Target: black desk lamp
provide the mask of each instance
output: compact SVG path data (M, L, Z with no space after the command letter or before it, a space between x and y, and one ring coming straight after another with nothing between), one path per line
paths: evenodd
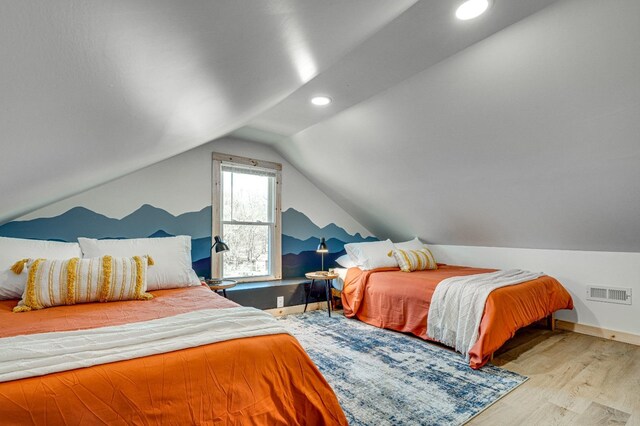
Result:
M328 248L324 237L322 237L320 242L317 248L316 252L321 253L322 271L324 271L324 254L328 252Z
M211 248L215 253L216 254L222 253L230 250L228 246L225 242L221 240L220 236L215 236L214 238L214 242ZM212 278L211 280L207 280L216 283L214 282L219 282L222 280L219 278ZM212 262L213 264L213 258L212 260L211 264Z
M221 240L220 236L215 236L214 239L214 243L211 248L211 249L215 251L215 253L221 253L226 251L230 251L228 246L225 242Z

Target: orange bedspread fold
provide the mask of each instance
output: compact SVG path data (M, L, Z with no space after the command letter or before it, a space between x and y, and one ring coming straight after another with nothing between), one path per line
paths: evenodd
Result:
M69 424L150 425L173 424L268 425L346 424L346 420L333 391L295 338L285 334L236 339L173 352L15 381L0 383L0 423L5 424L40 424L54 425ZM10 312L16 301L0 301L0 337L56 331L84 329L150 320L200 309L233 307L238 305L215 294L204 286L153 292L155 299L148 301L133 301L67 306L17 314Z
M364 322L375 326L413 334L429 341L426 332L430 302L436 287L442 280L452 277L488 273L496 270L447 265L441 265L438 270L418 271L407 273L391 268L363 271L357 268L352 268L348 271L342 293L344 312L347 317L356 317ZM479 338L470 352L470 366L476 370L488 362L492 354L514 335L517 330L543 318L560 309L573 309L572 297L557 280L548 276L543 276L535 280L494 290L487 299L480 327Z

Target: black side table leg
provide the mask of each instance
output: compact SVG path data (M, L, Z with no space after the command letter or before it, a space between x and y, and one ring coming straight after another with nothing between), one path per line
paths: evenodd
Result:
M305 305L303 313L306 312L307 307L308 305L308 301L313 288L314 282L316 280L312 280L310 284L309 289L306 295L305 301Z
M226 289L223 289L222 292L223 292L223 296L226 298L227 298L226 291Z
M329 317L331 317L331 291L330 289L331 285L330 280L325 280L325 287L327 304L328 312Z

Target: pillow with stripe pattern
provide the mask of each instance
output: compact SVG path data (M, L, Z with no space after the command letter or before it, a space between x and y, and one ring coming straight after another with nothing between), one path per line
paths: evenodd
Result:
M437 269L437 264L433 255L429 249L424 245L422 249L412 250L394 249L387 255L395 257L396 260L402 272L409 272L423 270L433 270Z
M201 282L193 269L191 253L192 249L191 236L182 235L173 237L150 238L116 239L102 240L79 237L78 242L83 253L82 258L91 258L107 255L123 257L129 257L141 254L151 255L158 265L149 270L147 279L149 291L164 289L177 288L192 286L200 286Z
M13 312L22 312L42 309L55 306L94 302L104 302L126 300L146 300L154 297L147 292L147 269L154 261L148 256L119 257L103 256L98 258L44 259L24 259L15 263L12 270L19 275L26 264L28 270L26 287L21 300Z
M16 238L0 237L0 300L13 299L20 299L25 289L27 278L27 273L17 274L11 271L11 266L17 259L26 258L31 258L66 259L74 257L82 257L82 252L78 243L68 243L53 241L31 240ZM143 251L139 253L147 253L149 252Z

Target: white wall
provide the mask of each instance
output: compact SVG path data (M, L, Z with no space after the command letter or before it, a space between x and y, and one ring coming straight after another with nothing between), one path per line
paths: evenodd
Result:
M562 250L527 249L443 245L431 245L432 250L438 262L500 269L517 268L543 272L558 279L572 295L575 306L574 311L560 311L556 318L572 322L636 334L640 334L640 253L582 251ZM632 305L611 304L586 300L588 285L632 288Z
M143 204L150 204L176 215L188 212L198 211L211 204L211 173L212 165L211 152L218 152L276 162L283 164L282 179L282 205L283 211L291 207L306 214L316 225L323 227L333 222L351 234L360 233L364 237L373 235L356 221L271 148L263 144L231 138L222 138L105 184L37 210L18 219L25 220L56 216L76 207L81 206L110 217L119 219L131 213Z

